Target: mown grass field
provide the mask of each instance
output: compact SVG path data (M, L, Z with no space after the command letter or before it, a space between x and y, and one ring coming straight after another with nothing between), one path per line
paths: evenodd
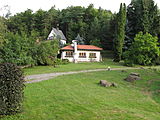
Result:
M160 93L158 92L160 88L160 73L156 72L152 70L148 69L149 70L128 70L127 72L115 71L110 71L96 72L76 74L72 75L60 76L54 79L37 83L29 84L26 85L25 93L24 110L21 114L1 118L1 120L160 120ZM127 82L123 80L130 72L137 72L141 74L142 80L137 81L135 85ZM117 83L118 87L105 88L98 85L99 80L106 80Z
M107 68L109 66L112 68L117 68L124 67L123 64L123 62L118 63L112 62L112 59L108 58L106 58L102 61L104 62L96 62L88 63L90 62L86 63L80 63L74 64L76 63L71 63L64 65L59 65L55 68L52 66L37 66L30 68L26 68L24 69L25 75L41 74L46 73L62 72L74 71L87 70L94 69Z

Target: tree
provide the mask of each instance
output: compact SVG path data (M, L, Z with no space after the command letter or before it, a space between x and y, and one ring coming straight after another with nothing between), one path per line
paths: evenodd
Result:
M110 38L111 35L108 35L110 29L108 29L110 20L112 16L112 12L110 11L105 10L101 8L98 9L94 8L93 3L86 8L78 6L79 7L73 7L73 6L66 8L68 9L63 9L60 13L59 22L60 20L60 27L65 34L67 38L68 43L72 43L71 42L79 33L85 40L85 44L89 44L93 43L94 40L99 41L100 41L101 46L105 48L105 49L110 47L106 47L106 43L109 46L112 46L112 41ZM109 45L108 44L109 42Z
M27 54L29 53L29 49L31 45L29 40L30 40L25 33L22 33L22 35L16 34L14 34L10 32L9 31L6 35L6 38L7 40L4 44L2 48L0 48L0 52L2 57L1 58L3 62L13 63L17 65L30 65L34 64L34 62L31 55Z
M130 4L127 8L127 26L126 33L125 46L127 50L131 45L134 40L135 35L139 33L141 30L144 33L148 32L149 33L153 35L153 36L157 36L158 35L160 31L159 32L160 23L160 19L158 11L157 4L156 6L153 0L132 0Z
M158 39L157 37L153 37L152 35L148 33L144 34L141 32L138 34L137 34L132 45L129 50L124 53L125 59L125 64L128 65L133 66L134 64L145 65L152 65L156 64L157 60L157 59L160 55L160 47L158 47Z
M5 23L5 19L2 17L0 17L0 47L2 47L2 46L5 41L5 35L7 31L7 27Z
M10 17L7 21L7 26L10 32L12 32L20 34L25 32L29 37L31 35L31 31L33 30L34 21L34 17L32 11L33 13L33 11L29 9L25 11L17 14L13 16Z
M55 7L56 6L52 7L51 8L51 9L46 12L46 17L44 19L44 31L43 29L44 34L43 38L45 38L46 39L49 33L52 29L52 27L60 27L58 26L59 22L58 19L60 11L56 10Z
M114 60L115 62L119 62L121 59L122 55L122 51L125 37L125 32L126 18L126 5L121 3L119 13L117 15L117 21L116 32L116 36L114 42Z
M37 65L54 65L55 60L56 60L59 48L59 41L55 39L56 40L49 41L45 41L38 43L37 44L37 45L36 49L37 47L36 54L35 52L33 59L34 57L34 59L37 63Z
M100 34L99 36L100 32L100 28L99 21L97 17L95 17L93 22L91 24L90 28L90 32L88 36L90 38L89 43L93 45L100 44L100 40L99 41L100 37L99 39ZM99 43L97 43L98 41Z

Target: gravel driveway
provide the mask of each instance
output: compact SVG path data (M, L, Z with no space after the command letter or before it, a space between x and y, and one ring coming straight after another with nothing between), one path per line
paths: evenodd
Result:
M90 72L101 71L108 71L108 69L96 69L92 70L86 70L78 71L68 72L64 72L50 73L44 74L30 75L25 77L26 83L33 83L42 81L47 80L54 78L58 76L65 75L73 74L82 73ZM126 68L111 68L111 70L122 70L137 69L143 69L138 67L139 68L124 67Z

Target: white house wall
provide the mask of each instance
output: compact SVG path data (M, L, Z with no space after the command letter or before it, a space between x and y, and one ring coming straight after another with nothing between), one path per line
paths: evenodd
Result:
M100 51L82 51L78 50L76 56L77 54L77 59L78 57L77 62L92 62L90 61L96 62L100 62L102 60L101 57ZM71 62L74 62L74 58L72 57L66 57L66 51L62 51L62 55L61 58L63 59L67 59ZM79 58L79 53L86 53L86 58ZM96 58L89 58L89 53L96 53Z
M68 51L62 51L61 58L62 59L68 59L70 63L71 62L75 62L74 61L73 57L66 57L66 52Z
M66 40L60 40L61 44L64 45L66 44Z
M49 35L47 39L48 39L52 38L53 39L55 35L55 32L52 30Z

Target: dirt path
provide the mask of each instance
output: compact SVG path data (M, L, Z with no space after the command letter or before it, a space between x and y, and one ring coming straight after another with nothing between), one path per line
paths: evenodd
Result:
M73 74L82 73L88 72L103 71L108 71L108 69L95 69L93 70L85 70L79 71L65 72L50 73L45 74L31 75L25 77L26 83L33 83L42 81L47 80L54 78L58 76L65 75ZM126 67L124 68L111 68L111 70L122 70L137 69L143 69L139 67L136 68Z

